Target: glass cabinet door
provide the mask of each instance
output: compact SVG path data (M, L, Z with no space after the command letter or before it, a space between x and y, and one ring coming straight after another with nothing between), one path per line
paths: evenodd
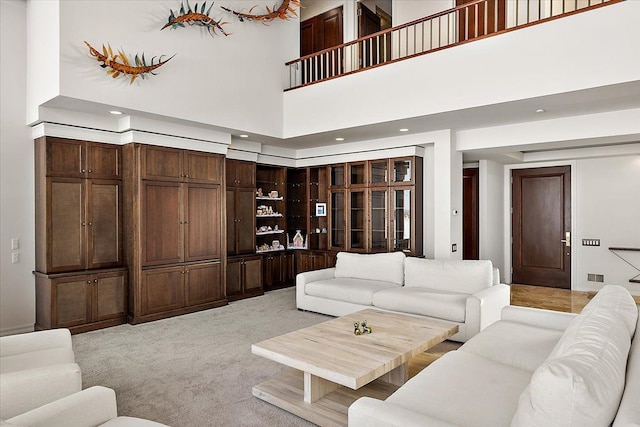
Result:
M366 207L365 200L365 191L352 191L349 192L349 230L350 228L349 250L356 251L364 251L366 248L366 232L365 228L366 224L365 211Z
M330 244L331 248L339 250L345 248L345 229L346 225L345 216L345 193L343 189L339 191L332 191L330 199Z
M345 171L346 167L343 163L338 165L334 165L330 166L330 185L332 188L341 187L345 187Z
M371 252L386 252L388 249L388 232L387 228L388 220L388 190L384 190L370 190L370 210L369 214L370 224L370 235L371 243L370 248Z
M371 186L384 186L388 185L388 167L389 163L387 158L382 160L369 161L369 182Z
M412 198L412 189L394 189L393 192L393 234L393 251L399 251L410 252L413 250L412 239L412 220L411 216L413 199Z
M407 184L413 182L413 163L411 158L404 158L400 159L392 159L393 169L393 178L392 176L393 183Z
M349 182L350 186L364 186L367 184L366 163L364 162L360 162L356 163L349 163Z

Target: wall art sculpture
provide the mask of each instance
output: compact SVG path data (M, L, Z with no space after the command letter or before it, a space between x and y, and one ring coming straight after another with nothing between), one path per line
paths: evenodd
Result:
M163 26L161 30L170 27L173 29L180 27L185 27L185 24L202 26L206 28L209 34L213 36L216 32L217 29L226 36L230 35L221 26L227 23L220 20L217 21L210 17L209 14L213 6L213 1L210 7L206 10L206 0L201 6L198 12L198 5L196 2L194 9L192 10L188 0L186 2L186 10L184 3L181 3L178 17L170 8L170 15L168 19L168 23Z
M279 7L274 6L273 10L267 6L266 9L267 13L261 14L253 14L252 11L257 6L254 6L246 13L235 11L225 7L222 7L222 9L232 13L242 22L246 20L253 21L257 21L265 23L278 19L287 20L297 16L294 6L300 7L300 0L283 0Z
M143 53L140 57L137 53L133 59L133 66L127 55L121 50L114 54L110 45L102 45L102 53L95 49L87 41L83 41L89 49L90 54L96 58L102 68L108 68L107 73L114 78L121 76L130 77L130 85L139 77L145 78L149 74L155 74L153 71L166 63L174 57L174 55L165 60L161 59L166 55L159 56L157 63L155 55L151 60L151 62L148 66Z

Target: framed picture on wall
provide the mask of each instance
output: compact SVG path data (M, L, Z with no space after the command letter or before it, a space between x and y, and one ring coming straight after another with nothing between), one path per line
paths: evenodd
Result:
M326 203L316 203L316 216L321 217L323 217L327 215L326 210Z

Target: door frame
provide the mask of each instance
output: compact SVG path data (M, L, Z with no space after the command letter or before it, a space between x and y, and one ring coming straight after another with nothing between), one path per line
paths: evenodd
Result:
M513 169L528 169L544 167L563 166L569 166L571 175L571 219L572 241L575 243L579 234L579 228L576 221L577 193L577 180L575 176L577 169L577 161L573 160L569 161L534 162L530 163L505 165L504 172L504 234L504 257L505 273L500 276L505 278L503 283L512 283L512 220L511 208L512 204L511 177ZM571 250L571 277L570 290L576 289L577 281L577 259L579 251Z

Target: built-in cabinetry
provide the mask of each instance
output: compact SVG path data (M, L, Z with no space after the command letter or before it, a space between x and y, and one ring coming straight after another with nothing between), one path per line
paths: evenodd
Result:
M263 283L265 289L270 290L284 287L292 285L295 279L295 259L292 251L281 251L279 252L272 252L263 255Z
M125 178L125 221L127 228L125 243L125 256L129 271L129 297L128 314L132 324L219 306L227 303L223 281L224 273L223 265L222 232L223 204L222 189L224 165L222 155L138 144L128 144L123 147Z
M36 329L68 327L75 333L126 322L125 304L127 281L126 271L122 266L122 157L121 146L61 138L43 137L35 140L36 282Z
M256 255L256 163L238 160L226 159L226 194L227 256L226 285L227 299L234 300L263 294L262 263L262 257Z
M352 252L378 252L401 251L411 255L422 255L422 157L406 157L329 165L329 248L333 250L346 250Z

